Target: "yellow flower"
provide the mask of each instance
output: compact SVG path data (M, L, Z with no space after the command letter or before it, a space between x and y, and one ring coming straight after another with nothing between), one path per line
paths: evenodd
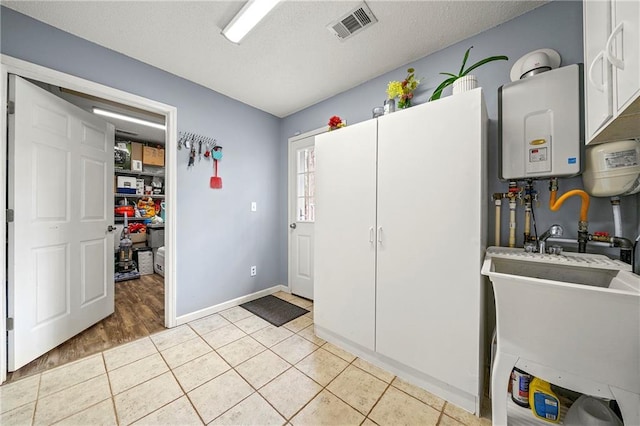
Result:
M393 99L397 97L399 97L403 94L403 90L402 83L398 81L391 81L388 85L387 91L386 91L389 99Z

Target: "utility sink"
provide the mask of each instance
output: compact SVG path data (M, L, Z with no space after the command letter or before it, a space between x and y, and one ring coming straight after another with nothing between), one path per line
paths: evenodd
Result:
M640 424L640 276L633 274L629 265L602 255L571 253L552 255L526 252L522 249L490 247L486 252L482 273L490 278L493 285L496 307L496 327L498 348L492 374L492 399L494 424L506 424L506 391L511 369L515 366L547 381L585 394L618 401L626 424L633 425Z
M560 255L556 255L524 252L524 249L518 249L491 247L487 252L487 256L491 258L492 265L487 265L488 270L483 269L483 274L488 275L492 272L517 276L605 288L617 288L621 290L640 291L640 281L631 279L625 282L624 278L633 278L631 274L623 274L621 279L616 279L620 271L631 271L631 265L601 255L574 253L567 253Z

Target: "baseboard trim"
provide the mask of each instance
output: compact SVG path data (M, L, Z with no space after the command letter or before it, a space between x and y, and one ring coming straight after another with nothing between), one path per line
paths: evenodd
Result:
M176 317L176 325L178 326L210 315L262 297L281 291L288 293L290 293L289 287L286 285L278 285L247 295L234 299L187 314Z
M441 381L435 378L355 343L329 330L315 324L314 329L316 336L333 344L368 362L396 375L397 377L428 391L437 396L462 408L472 414L480 417L480 401L481 395L473 395L454 386Z

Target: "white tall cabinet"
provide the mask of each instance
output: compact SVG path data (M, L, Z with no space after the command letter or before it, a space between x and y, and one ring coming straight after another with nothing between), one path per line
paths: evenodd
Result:
M483 280L480 274L486 239L487 206L486 147L487 116L481 88L320 135L316 138L316 216L314 316L317 334L473 412L478 412L482 387L482 308Z
M376 248L376 204L377 120L370 120L316 136L315 143L316 167L315 183L316 209L314 259L314 322L329 330L334 331L351 342L368 350L374 350L375 338Z

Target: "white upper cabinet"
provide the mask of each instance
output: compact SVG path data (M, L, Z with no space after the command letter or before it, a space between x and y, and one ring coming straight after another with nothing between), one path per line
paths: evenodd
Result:
M597 130L613 116L612 81L611 68L605 53L605 45L611 31L611 3L604 1L598 1L584 6L584 27L589 30L584 33L585 40L584 44L585 68L586 75L585 82L587 110L586 118L587 132L587 139L590 139Z
M584 45L585 65L586 139L587 143L597 143L621 139L640 137L640 61L640 2L634 0L584 1Z
M607 42L607 55L612 66L616 81L616 106L618 111L622 110L630 101L638 96L640 89L640 1L619 0L613 2L613 25L612 32Z

